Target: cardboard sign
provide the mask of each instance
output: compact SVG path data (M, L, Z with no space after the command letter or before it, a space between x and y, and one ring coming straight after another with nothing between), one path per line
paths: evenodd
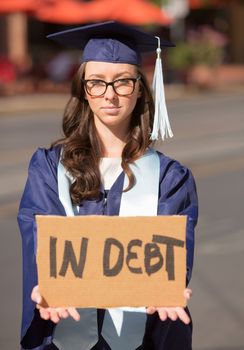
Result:
M48 216L36 216L38 236L37 254L38 272L38 284L46 305L54 307L65 307L69 306L82 307L93 307L100 308L126 306L185 306L183 295L186 277L186 249L185 245L186 227L186 216L132 217L104 216L84 216L70 217Z

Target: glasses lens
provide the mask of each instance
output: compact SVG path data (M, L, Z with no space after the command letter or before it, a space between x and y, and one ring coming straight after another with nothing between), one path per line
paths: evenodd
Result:
M117 94L118 93L120 95L129 95L133 93L134 89L134 81L131 79L119 79L121 80L116 80L114 83L114 88Z
M89 80L87 81L86 82L86 87L88 94L92 95L93 96L98 96L103 95L106 89L106 83L100 80Z

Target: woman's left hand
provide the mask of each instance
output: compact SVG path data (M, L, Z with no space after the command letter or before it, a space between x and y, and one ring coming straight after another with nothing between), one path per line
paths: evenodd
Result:
M73 307L63 308L59 308L43 307L39 306L39 312L42 319L46 320L50 320L55 323L59 323L61 319L65 319L70 316L71 317L76 321L80 321L80 316L77 310ZM41 304L42 300L42 297L40 293L38 285L34 287L32 291L31 296L32 301L33 301L38 304Z
M148 314L152 314L156 312L158 312L159 316L162 321L165 321L169 317L172 321L176 321L178 319L180 319L183 323L188 324L191 322L190 318L183 307L147 307L147 309L146 309ZM192 290L188 288L187 287L184 291L184 297L187 301L191 298L192 292Z

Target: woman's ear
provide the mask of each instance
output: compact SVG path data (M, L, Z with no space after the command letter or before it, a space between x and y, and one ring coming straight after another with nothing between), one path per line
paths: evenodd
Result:
M83 86L84 92L84 99L87 101L88 100L87 95L87 93L84 87Z
M137 98L140 98L142 95L142 86L140 85L139 87L138 94Z

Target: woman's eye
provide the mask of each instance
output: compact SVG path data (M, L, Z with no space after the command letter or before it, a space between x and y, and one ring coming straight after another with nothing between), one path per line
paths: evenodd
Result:
M93 80L95 81L89 81L89 86L92 87L99 86L103 86L104 84L104 82L97 80Z
M132 82L131 79L119 79L121 80L117 80L117 84L120 85L131 85Z

